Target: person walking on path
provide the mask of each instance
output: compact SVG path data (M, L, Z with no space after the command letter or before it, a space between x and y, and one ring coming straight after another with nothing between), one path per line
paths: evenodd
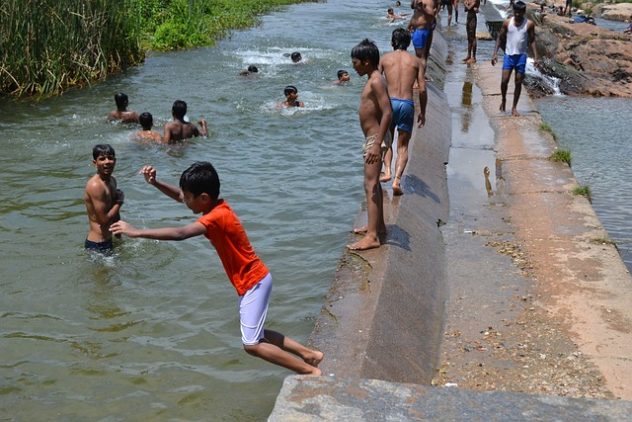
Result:
M467 57L463 61L463 63L470 64L476 63L476 58L477 42L476 38L477 16L480 6L480 0L465 0L464 7L466 14L466 31L468 43L468 50Z
M436 26L436 19L439 9L439 0L411 0L411 7L414 11L407 28L412 34L412 42L415 49L416 56L422 60L425 68L429 55L432 42L433 32Z
M408 161L408 146L413 131L414 119L413 85L417 82L420 108L417 121L419 128L425 124L425 115L427 100L427 95L425 79L425 67L418 58L408 53L407 49L411 41L410 34L402 28L393 30L391 45L395 51L385 54L381 59L379 68L385 76L393 114L392 121L390 126L391 138L394 139L394 133L396 126L398 131L397 158L395 169L395 174L392 185L393 195L402 195L401 178ZM393 155L392 146L387 149L384 158L384 173L379 181L384 182L391 180L391 164Z
M514 16L505 21L500 31L491 61L493 66L497 61L497 54L498 50L501 46L505 46L504 51L504 57L502 70L501 89L501 102L499 110L502 112L506 112L506 97L510 75L515 68L515 84L512 111L512 116L519 116L517 109L517 105L521 94L522 84L526 70L527 54L527 50L530 49L534 58L534 65L539 67L539 61L535 45L535 23L525 17L526 9L526 5L522 0L518 0L513 6Z

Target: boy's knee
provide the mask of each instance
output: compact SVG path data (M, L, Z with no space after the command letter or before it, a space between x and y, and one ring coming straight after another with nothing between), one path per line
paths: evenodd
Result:
M259 354L259 344L254 344L250 345L246 344L243 344L243 347L247 354L254 356L258 356Z

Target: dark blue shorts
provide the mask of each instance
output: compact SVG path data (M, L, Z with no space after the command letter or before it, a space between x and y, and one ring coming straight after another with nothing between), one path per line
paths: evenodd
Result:
M400 131L412 133L414 121L414 103L412 100L395 98L391 97L390 100L393 114L392 115L392 124Z
M421 49L425 48L427 42L430 35L431 31L430 29L418 28L413 31L412 37L412 42L415 49Z
M523 53L524 54L508 55L504 55L503 64L502 70L510 70L515 69L517 73L525 74L526 70L527 54Z
M103 253L111 253L113 249L113 244L111 240L106 241L102 242L96 242L90 241L86 239L84 245L86 250L98 252Z

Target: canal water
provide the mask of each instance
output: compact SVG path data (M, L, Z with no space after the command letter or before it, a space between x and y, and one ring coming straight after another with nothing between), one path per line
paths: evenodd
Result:
M364 82L351 69L350 49L366 36L376 41L382 51L389 49L392 26L384 19L389 2L332 0L288 7L262 18L261 26L233 34L213 47L181 52L150 54L145 64L99 84L39 102L0 102L0 185L0 357L0 415L9 420L117 421L122 420L262 420L269 414L282 381L290 372L247 355L241 348L236 295L208 241L202 237L176 243L124 238L113 258L91 258L82 250L88 224L82 199L85 182L94 172L91 154L93 144L108 143L114 146L118 159L115 175L126 196L121 218L143 228L187 224L197 217L147 184L137 172L145 163L157 166L159 178L177 185L179 174L195 160L209 160L217 167L222 183L222 195L239 214L259 255L271 269L275 283L267 325L304 343L309 335L363 199L361 146L363 141L357 118L358 97ZM152 112L158 131L169 120L172 101L180 98L188 103L190 120L208 119L211 135L176 148L142 145L129 138L135 127L105 122L105 115L114 108L113 95L119 91L129 94L131 110ZM274 106L283 99L283 87L295 84L305 109L278 111ZM332 85L338 69L348 69L353 79L347 87ZM237 77L239 71L253 63L261 72L252 78ZM300 50L305 62L294 66L287 55Z

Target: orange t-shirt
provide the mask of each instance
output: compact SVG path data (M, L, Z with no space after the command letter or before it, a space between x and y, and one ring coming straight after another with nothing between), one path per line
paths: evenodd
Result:
M208 213L200 217L197 221L206 227L205 236L215 248L228 277L240 296L244 295L248 290L264 278L269 272L262 260L257 256L238 217L229 205L223 200L219 200L218 204Z

